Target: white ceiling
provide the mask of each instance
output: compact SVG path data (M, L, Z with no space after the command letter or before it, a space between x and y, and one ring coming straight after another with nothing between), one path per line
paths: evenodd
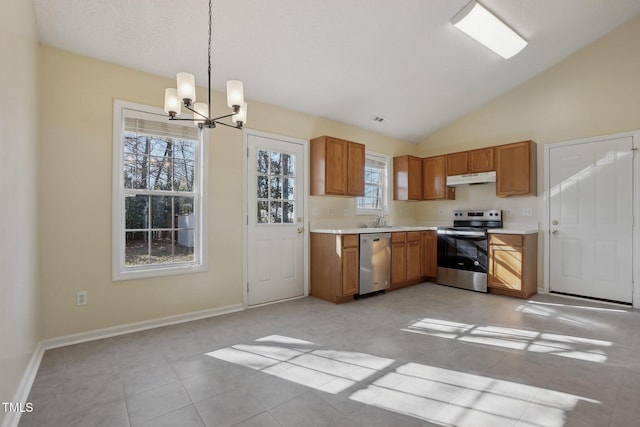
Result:
M532 77L640 13L640 0L480 0L482 4L504 20L530 43L522 52L509 60L503 60L452 26L449 21L469 0L226 0L214 2L213 39L213 87L222 91L227 79L243 79L247 98L339 121L408 141L418 142L440 128ZM207 67L208 2L203 0L34 0L39 36L42 43L158 75L172 77L180 70L195 73L197 84L206 87ZM384 117L384 122L377 123L372 120L376 116ZM162 103L163 93L158 93L158 104ZM247 125L251 126L251 105Z

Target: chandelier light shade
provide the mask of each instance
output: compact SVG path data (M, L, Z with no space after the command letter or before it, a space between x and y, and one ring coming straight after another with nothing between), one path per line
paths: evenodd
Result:
M194 114L194 124L197 125L205 118L208 116L208 106L206 103L200 102L196 102L193 107L195 111Z
M527 41L475 0L473 0L451 19L453 25L483 45L504 58L508 59L520 52L527 45Z
M196 88L194 74L181 72L176 75L177 88L165 88L164 112L168 114L170 120L176 120L193 121L199 128L214 128L220 125L241 129L247 121L247 104L244 100L243 83L238 80L227 80L227 105L233 112L213 118L211 104L211 46L212 24L212 1L209 0L209 27L208 50L208 104L203 102L196 102ZM185 118L179 117L183 108L193 113L193 117ZM220 120L231 118L232 125Z
M239 122L241 124L242 124L246 122L247 112L247 103L243 101L241 106L238 112L232 116L232 120L237 126Z
M177 89L175 88L166 88L165 91L165 95L164 110L170 117L174 117L181 114L181 105L182 103L178 96Z
M241 107L244 101L243 94L243 83L238 80L230 80L226 82L227 92L227 103L229 108Z
M176 74L177 84L177 88L178 98L183 101L186 106L190 106L196 99L195 77L191 73L181 72Z

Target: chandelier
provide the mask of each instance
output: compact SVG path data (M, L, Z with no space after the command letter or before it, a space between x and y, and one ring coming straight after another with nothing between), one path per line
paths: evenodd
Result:
M177 83L177 88L169 88L165 89L164 111L168 114L170 120L192 120L200 128L215 128L218 124L234 128L241 129L246 122L247 112L247 104L244 100L243 93L243 83L238 80L230 80L226 82L228 107L232 109L231 113L217 117L212 117L211 96L211 50L212 28L212 2L209 0L209 22L208 45L208 103L196 102L196 88L194 75L189 73L181 72L176 75ZM193 118L180 118L182 106L193 113ZM230 117L233 125L220 121Z

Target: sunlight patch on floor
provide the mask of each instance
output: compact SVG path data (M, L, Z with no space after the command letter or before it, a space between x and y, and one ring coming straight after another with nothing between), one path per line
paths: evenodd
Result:
M278 336L272 336L255 340L261 344L240 344L207 353L211 357L248 367L290 381L329 393L336 394L341 392L392 364L394 360L356 352L320 349L314 349L315 344L307 341ZM311 348L301 348L302 344Z
M424 318L402 329L402 331L473 343L518 350L550 354L575 359L600 363L604 363L608 359L605 349L613 345L610 341L599 340L513 328L507 328L495 326L481 326L430 318Z
M522 384L415 363L408 363L380 378L365 388L357 391L351 395L351 399L363 403L439 424L451 426L509 426L518 425L535 427L562 427L566 419L566 412L574 409L578 402L582 400L597 404L601 402L570 394Z
M563 322L582 327L591 330L595 329L606 330L612 329L609 324L605 322L599 321L588 311L593 311L605 313L629 313L624 309L597 307L569 304L552 303L536 301L529 301L517 307L516 310L523 313L545 317L554 318ZM568 313L569 310L577 309L575 313Z
M440 425L468 427L484 426L561 427L565 424L567 412L573 410L580 401L600 405L599 401L571 394L529 385L417 363L405 363L391 371L391 366L395 360L357 352L318 348L315 343L284 337L272 336L255 340L256 344L240 344L207 353L208 356L250 368L289 381L331 394L346 392L351 400ZM471 336L475 333L494 340L507 335L514 342L530 343L544 336L569 345L578 342L580 338L491 326L481 328L459 323L458 329ZM419 323L421 329L426 330L432 323L436 334L455 332L456 323L423 318ZM591 340L592 344L601 344L602 342ZM383 376L381 371L390 368Z

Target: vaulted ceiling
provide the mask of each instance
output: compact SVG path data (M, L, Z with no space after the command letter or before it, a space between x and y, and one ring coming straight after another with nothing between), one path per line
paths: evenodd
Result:
M213 86L222 91L227 79L243 79L247 98L339 121L408 141L418 142L440 128L536 75L640 13L640 0L479 0L483 5L506 22L530 43L522 52L506 61L452 26L450 20L469 0L226 0L213 3ZM207 62L208 4L207 0L34 0L40 42L66 50L162 76L173 77L181 70L194 73L198 84L206 87ZM377 116L385 118L381 123L372 121ZM249 105L248 127L251 123L251 109Z

